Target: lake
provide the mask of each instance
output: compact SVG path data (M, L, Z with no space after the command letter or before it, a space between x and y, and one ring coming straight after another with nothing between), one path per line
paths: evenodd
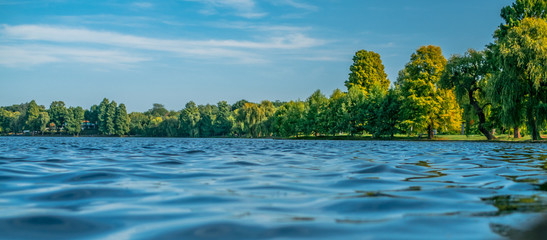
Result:
M6 239L321 239L500 239L526 228L547 211L547 144L452 142L361 141L310 141L251 139L111 138L0 137L0 238Z

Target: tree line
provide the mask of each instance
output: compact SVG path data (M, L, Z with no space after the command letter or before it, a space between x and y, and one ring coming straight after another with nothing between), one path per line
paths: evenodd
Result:
M128 135L166 137L248 137L333 136L341 134L356 135L367 133L376 138L392 137L396 134L426 134L431 140L436 132L456 133L461 131L463 122L467 134L481 133L489 140L495 139L495 134L512 132L517 139L524 132L528 132L534 141L540 139L540 132L546 129L547 115L547 0L519 0L501 10L501 17L505 20L494 33L494 41L479 51L471 49L464 53L445 58L439 46L422 46L413 53L393 84L388 79L379 54L371 51L361 50L355 53L346 84L346 92L336 88L328 97L318 89L308 99L285 102L264 100L260 104L241 100L233 104L221 101L216 104L198 105L190 100L181 111L170 111L160 104L155 104L148 111L127 113L125 105L106 99L86 110L79 107L66 107L62 101L52 102L48 109L33 102L0 108L0 134L17 133L26 130L38 134L53 134L57 133L120 136Z

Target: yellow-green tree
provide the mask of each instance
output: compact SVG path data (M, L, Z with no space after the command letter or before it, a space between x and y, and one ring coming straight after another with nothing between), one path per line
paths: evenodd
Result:
M350 72L349 77L345 84L348 90L354 87L356 87L362 91L366 94L370 93L370 89L375 85L379 85L385 92L389 87L390 83L384 70L384 65L383 65L379 54L372 51L358 50L353 58L353 63L350 67Z
M453 94L452 90L448 89L439 89L438 84L447 62L443 55L440 46L421 46L411 57L410 62L406 64L404 69L399 74L398 84L401 90L401 94L403 98L402 111L406 124L412 126L415 130L420 131L427 130L429 140L434 137L434 129L439 128L449 129L454 127L454 122L461 121L461 112Z

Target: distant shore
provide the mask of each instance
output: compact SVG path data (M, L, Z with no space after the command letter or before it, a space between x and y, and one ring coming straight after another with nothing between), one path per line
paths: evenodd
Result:
M528 136L525 136L517 139L507 135L498 135L495 140L488 141L483 135L436 135L432 140L425 137L401 135L397 135L392 138L374 138L369 135L358 135L354 136L344 135L338 136L310 136L288 137L278 137L274 136L262 137L237 137L233 136L219 137L211 137L209 138L228 139L263 139L286 140L324 140L347 141L412 141L435 142L441 141L442 142L490 142L513 143L547 143L547 138L543 138L542 140L534 141ZM97 137L116 138L150 138L147 136L139 136L135 135L121 136L93 135L81 135L77 136L60 134L46 134L42 135L0 135L3 137L74 137L93 138ZM151 138L184 138L186 137L149 137Z

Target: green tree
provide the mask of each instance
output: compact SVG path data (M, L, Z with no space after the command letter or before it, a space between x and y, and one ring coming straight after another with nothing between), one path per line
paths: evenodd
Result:
M264 109L262 109L259 105L255 103L247 102L243 106L235 110L236 115L236 119L240 126L241 134L245 135L249 135L253 137L259 137L262 135L260 125L261 127L262 122L266 120Z
M146 129L150 121L150 117L145 114L140 112L133 112L129 114L130 123L129 124L129 130L130 128L129 134L132 135L142 136L146 135Z
M68 133L76 136L79 135L82 129L82 125L81 125L84 119L84 113L85 111L80 107L71 107L67 109L66 122L66 128Z
M216 118L216 112L219 110L213 105L208 104L206 105L199 105L198 107L200 115L200 119L198 123L199 132L201 137L210 137L214 135L214 122Z
M295 102L291 101L281 106L276 112L274 116L274 124L276 131L278 135L287 137L294 136L298 137L303 130L304 123L305 119L304 117L305 111L305 103L300 101Z
M373 127L369 131L375 138L388 136L393 138L395 134L399 132L399 126L401 121L400 116L401 107L402 103L400 99L400 92L396 89L389 89L387 93L382 96L378 93L375 95L381 96L381 101L379 107L376 111L375 120L374 118L372 122L374 123ZM369 112L374 110L369 108Z
M129 127L130 123L130 119L127 113L126 106L122 103L117 107L115 111L114 122L114 133L119 136L122 136L128 133L129 133L130 128Z
M110 103L110 101L106 98L104 98L99 105L97 111L97 125L99 133L102 134L106 135L108 134L107 121L108 117L108 113L107 113Z
M110 135L114 135L115 133L115 123L114 123L117 106L117 102L113 101L107 106L104 121L105 119L105 133L103 134Z
M259 130L262 134L264 136L269 136L273 133L274 129L273 122L273 117L277 109L273 103L271 101L267 100L263 100L259 105L259 107L263 110L265 119L260 124L260 130Z
M489 141L495 139L491 129L487 129L486 109L490 104L487 99L487 81L490 76L491 66L484 52L476 51L470 48L463 56L457 55L452 56L448 62L440 82L441 86L448 89L454 88L458 103L463 107L466 116L475 115L479 121L478 129Z
M501 11L501 17L505 20L494 33L495 42L487 47L492 51L491 61L495 63L496 70L491 86L491 99L496 105L493 111L500 114L496 117L502 124L510 126L514 128L514 138L520 138L520 126L526 121L525 112L525 99L519 96L521 93L510 93L509 89L513 88L518 89L524 88L513 78L514 73L507 72L503 65L517 65L517 62L509 62L508 58L501 56L500 43L507 40L508 33L511 28L520 26L521 22L524 18L534 18L547 19L547 0L518 0L510 6L504 7ZM501 91L505 91L503 94Z
M346 112L343 119L343 122L347 123L347 124L344 130L352 135L352 136L358 133L362 133L365 128L365 124L366 97L365 92L356 87L352 87L344 97L344 101ZM372 86L368 89L368 93L377 90L384 92L383 87L377 84Z
M517 127L522 121L522 112L526 120L526 124L533 140L537 140L541 138L539 131L543 127L547 117L547 22L545 19L529 18L524 18L519 24L508 29L506 35L497 39L496 42L497 57L499 57L498 65L501 70L496 74L493 83L494 94L492 94L494 100L502 106L502 114L505 120Z
M452 100L444 98L455 95L450 90L438 88L438 84L447 62L443 55L440 47L434 46L424 46L419 48L416 52L412 54L410 62L405 65L405 69L400 72L398 81L401 91L403 99L402 111L406 124L413 126L417 131L427 130L429 139L434 138L434 128L444 126L453 126L453 122L458 121L452 118L447 112L453 112L458 109L457 103L442 102ZM461 114L452 116L461 120ZM446 109L443 107L452 107L457 109Z
M327 106L328 100L324 94L320 90L316 90L306 101L306 110L304 116L305 119L303 128L305 134L313 134L317 136L320 134L325 133L325 127L322 120L325 110Z
M338 133L342 132L346 130L348 125L347 121L347 112L345 98L345 94L339 89L335 89L331 95L328 101L322 121L324 122L325 126L325 130L333 136L334 136Z
M4 134L6 133L15 132L17 128L17 126L18 120L21 114L20 112L16 111L15 112L7 110L3 108L0 108L0 133Z
M384 65L383 65L379 54L372 51L360 50L355 55L353 58L353 63L350 67L349 79L345 82L345 86L349 89L348 90L355 86L366 94L368 94L373 86L378 85L386 92L389 87L390 83L384 70Z
M164 105L158 103L154 103L152 109L150 109L144 113L153 117L163 117L168 115L169 113L169 112L164 106Z
M50 104L50 106L48 112L50 119L51 122L55 124L55 129L56 129L58 133L63 127L65 125L68 112L64 102L62 101L55 101Z
M35 101L33 99L28 105L24 118L25 128L31 131L34 136L35 131L36 132L44 132L49 121L49 116L43 107L37 105Z
M201 118L199 110L195 103L191 101L186 104L185 109L183 109L179 117L180 131L181 129L182 136L187 137L199 137L199 126L198 124Z
M217 103L218 113L216 119L214 123L214 135L217 136L226 136L230 134L232 129L233 128L235 119L232 115L231 111L231 107L226 101L222 101Z

